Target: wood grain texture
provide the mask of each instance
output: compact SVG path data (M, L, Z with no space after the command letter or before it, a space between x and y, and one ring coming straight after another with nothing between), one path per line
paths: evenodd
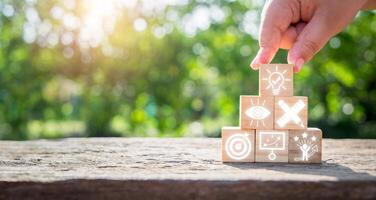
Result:
M9 141L0 141L0 199L115 199L250 199L316 199L376 199L376 140L359 140L347 139L341 140L323 139L323 164L314 165L279 163L222 163L220 155L222 141L218 138L181 138L177 139L135 138L74 138L60 140L42 140L21 142Z
M221 146L222 162L255 162L255 130L242 130L238 127L222 127L222 142Z
M286 130L257 130L256 133L256 154L255 158L256 162L288 162L288 131Z
M274 120L274 97L264 97L245 95L241 95L240 98L240 120L239 118L240 123L240 127L243 129L273 129L274 125L273 126Z
M275 97L275 114L274 129L281 130L303 130L307 129L308 115L308 98L303 96L295 96L291 97ZM299 101L303 102L304 106L299 112L293 112L294 108L294 106L298 105ZM289 114L289 112L292 112L295 116L295 113L300 120L297 124ZM287 117L288 121L284 125L283 123L282 127L278 120L284 121L281 119L285 117ZM283 109L283 105L287 105L288 109L287 111ZM285 115L288 114L287 116Z
M321 163L322 157L322 131L317 128L309 128L306 130L289 130L289 163ZM307 152L306 156L303 155L303 151ZM307 144L304 146L302 145Z
M259 73L259 92L260 96L293 96L293 65L289 64L265 64L260 66Z

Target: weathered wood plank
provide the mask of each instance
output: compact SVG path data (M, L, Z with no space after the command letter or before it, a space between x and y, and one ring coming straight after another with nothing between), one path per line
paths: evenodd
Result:
M376 199L376 140L337 140L323 139L323 163L316 165L251 163L223 164L220 160L220 139L189 138L177 139L131 138L76 138L53 141L40 140L23 142L5 141L0 142L0 199L76 199L85 197L87 199L145 199L149 198L180 199L248 199L252 197L256 199L271 199L278 198L286 199L299 198L312 199L316 198L325 199L345 198L352 199Z

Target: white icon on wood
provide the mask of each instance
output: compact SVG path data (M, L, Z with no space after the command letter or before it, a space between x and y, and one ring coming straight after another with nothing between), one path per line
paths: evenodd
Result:
M292 80L288 78L285 78L285 74L287 73L287 70L285 70L281 72L279 70L278 65L276 65L275 70L276 71L269 71L271 70L267 69L268 76L261 79L264 81L267 81L268 83L268 87L267 85L266 90L271 89L273 95L279 95L281 90L281 89L286 90L287 89L284 84L285 82L289 82Z
M266 132L262 131L261 133L260 131L259 144L259 149L262 150L270 150L270 152L268 156L268 159L273 161L274 160L278 157L277 156L274 152L276 150L285 150L286 146L285 148L286 133L284 132Z
M308 161L310 157L312 157L315 153L319 151L318 149L318 145L316 144L315 144L317 139L315 136L309 137L308 138L308 134L304 132L302 135L302 137L296 136L294 138L294 142L295 140L296 144L300 149L302 153L302 156L300 157L294 158L295 161Z
M284 115L277 120L277 125L278 123L279 127L283 127L288 123L291 121L300 126L304 129L304 125L302 120L298 115L299 112L303 110L303 109L306 105L305 104L302 100L298 100L291 108L284 100L280 100L279 99L278 104L283 111L285 112Z
M269 110L264 107L265 105L265 100L263 101L261 105L260 104L259 99L257 100L257 104L254 104L254 103L251 98L251 107L245 111L245 113L248 117L252 119L250 123L251 127L255 120L256 122L256 127L258 127L260 122L265 126L264 118L265 120L271 113Z
M248 157L252 150L252 145L250 140L249 139L249 134L243 134L239 133L231 136L227 139L225 146L225 150L228 156L233 159L236 160L242 160Z

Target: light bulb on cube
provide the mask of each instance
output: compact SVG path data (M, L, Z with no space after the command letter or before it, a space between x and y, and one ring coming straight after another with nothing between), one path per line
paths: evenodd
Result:
M274 72L270 74L268 79L270 86L271 84L272 90L273 95L278 95L280 92L282 85L283 87L284 81L284 77L282 73L278 72Z
M271 90L272 95L276 96L281 94L282 90L287 90L286 86L286 82L290 82L291 84L291 79L285 76L288 76L288 71L289 70L285 69L280 70L280 68L277 64L274 69L267 68L266 71L269 74L264 74L262 78L262 81L266 81L267 83L265 90Z

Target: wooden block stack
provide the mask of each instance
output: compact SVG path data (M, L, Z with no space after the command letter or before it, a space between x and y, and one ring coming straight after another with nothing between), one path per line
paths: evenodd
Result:
M293 65L285 64L269 64L260 66L259 75L259 96L254 96L244 95L240 96L240 127L222 127L222 162L278 162L301 163L321 163L322 139L322 131L317 128L307 128L308 106L308 98L300 96L293 96Z

